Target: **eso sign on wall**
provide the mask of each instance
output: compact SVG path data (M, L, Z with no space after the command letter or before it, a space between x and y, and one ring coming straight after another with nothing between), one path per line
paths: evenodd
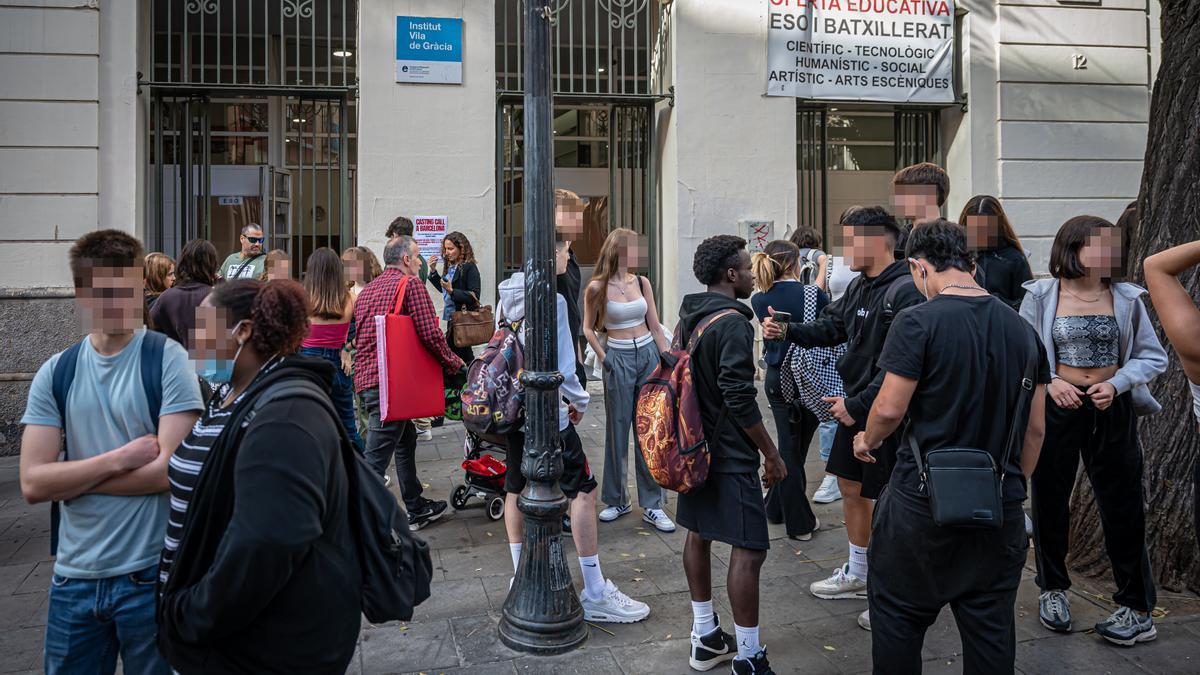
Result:
M463 80L463 19L424 17L396 16L396 82L409 83L461 84Z
M954 101L954 0L763 0L768 2L768 95L839 101L864 101L898 103L949 103Z

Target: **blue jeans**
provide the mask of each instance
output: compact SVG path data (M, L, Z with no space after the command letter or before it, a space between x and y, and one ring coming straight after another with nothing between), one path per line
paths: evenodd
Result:
M157 564L133 573L101 579L72 579L53 574L49 594L49 605L45 643L44 669L48 675L103 674L111 675L115 670L119 653L124 673L131 675L171 675L171 669L156 647L157 629L155 615Z
M300 351L301 355L312 356L322 358L334 364L336 371L331 393L331 400L340 417L348 435L356 450L361 454L363 450L363 441L357 430L357 423L354 407L354 390L352 378L343 371L341 361L341 350L334 348L302 347Z
M820 423L818 429L820 452L820 459L824 462L828 461L836 431L838 424L837 420L831 420L826 422Z

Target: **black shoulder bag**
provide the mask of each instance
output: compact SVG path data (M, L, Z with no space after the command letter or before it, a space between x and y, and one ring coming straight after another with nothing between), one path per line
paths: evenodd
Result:
M1033 350L1020 383L1021 388L1010 426L1005 448L998 464L989 452L975 448L945 448L929 451L923 458L910 426L908 439L923 484L927 486L932 517L936 525L942 527L1000 529L1003 524L1003 507L1002 492L1006 471L1005 467L1016 443L1019 411L1027 408L1034 385L1033 380L1037 363L1037 351Z

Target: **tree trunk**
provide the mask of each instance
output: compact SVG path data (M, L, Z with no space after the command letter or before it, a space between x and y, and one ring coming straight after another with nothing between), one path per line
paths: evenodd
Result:
M1142 284L1141 261L1155 252L1200 238L1200 3L1193 0L1162 0L1162 59L1151 102L1148 139L1138 205L1139 223L1129 237L1129 268L1131 280ZM1200 453L1200 443L1185 376L1173 348L1167 343L1152 304L1148 302L1154 324L1171 357L1168 371L1151 383L1151 391L1163 406L1163 412L1140 419L1139 433L1144 453L1144 483L1148 547L1157 584L1168 590L1189 589L1200 593L1200 562L1193 516L1194 503L1193 472ZM1107 575L1110 569L1090 483L1080 479L1072 502L1071 555L1068 562L1077 570L1090 576ZM1200 276L1194 268L1181 278L1194 299L1200 299Z

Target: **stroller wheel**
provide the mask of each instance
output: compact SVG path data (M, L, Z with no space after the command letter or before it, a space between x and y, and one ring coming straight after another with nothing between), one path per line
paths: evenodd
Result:
M503 518L505 505L505 496L494 496L489 501L487 507L487 515L490 520L497 521Z
M453 508L457 510L462 510L466 505L469 497L468 486L461 484L454 488L450 497L450 502Z

